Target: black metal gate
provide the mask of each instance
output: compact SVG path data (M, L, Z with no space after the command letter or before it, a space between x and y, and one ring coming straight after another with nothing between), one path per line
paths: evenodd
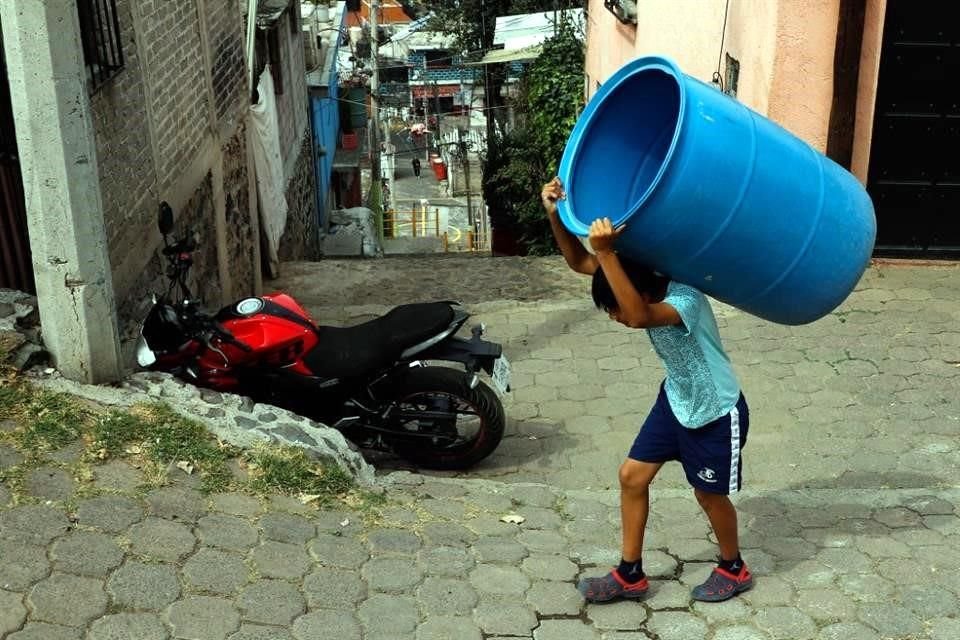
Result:
M16 140L13 116L2 38L0 38L0 288L10 288L35 293L35 289L28 234L23 185Z
M960 12L954 3L937 0L888 0L883 39L868 183L868 189L875 203L878 220L878 254L929 257L955 257L960 254L960 88Z

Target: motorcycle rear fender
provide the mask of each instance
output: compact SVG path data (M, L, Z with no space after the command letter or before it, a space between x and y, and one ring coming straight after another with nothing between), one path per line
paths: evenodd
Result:
M427 349L416 354L418 359L429 360L438 360L462 363L469 372L476 372L483 368L488 374L492 374L495 361L502 355L502 345L486 341L480 338L477 333L470 340L454 336L440 342Z
M400 357L404 360L409 360L415 357L427 357L421 355L427 350L447 339L459 330L470 316L464 310L454 307L454 317L446 329L436 335L408 348L404 350ZM457 303L449 302L445 303L454 305Z

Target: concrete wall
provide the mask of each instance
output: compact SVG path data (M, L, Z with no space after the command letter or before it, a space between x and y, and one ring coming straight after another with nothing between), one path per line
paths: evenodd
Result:
M312 97L311 102L313 113L313 122L316 148L325 150L316 160L318 181L317 188L318 195L317 202L320 211L319 220L322 229L329 217L328 213L332 206L333 196L331 191L332 187L332 168L338 141L340 124L338 104L336 97ZM337 85L332 85L330 89L335 89Z
M108 239L119 314L127 339L149 302L149 294L163 284L156 218L159 202L167 200L177 215L177 234L189 228L201 235L194 272L195 294L214 307L238 294L253 292L256 254L250 214L244 120L248 106L245 64L243 56L244 22L237 0L167 0L163 2L117 1L126 64L124 69L91 98Z
M69 378L89 383L116 381L121 369L113 279L110 265L97 151L93 138L93 122L77 5L72 0L4 0L0 5L7 72L21 170L37 296L44 341L60 371Z
M634 57L651 54L665 54L675 59L685 72L708 83L720 63L720 74L724 74L726 53L741 63L737 99L756 111L771 118L821 151L826 148L833 94L834 53L840 0L730 0L725 31L723 27L726 0L646 0L638 4L638 25L621 25L603 5L603 0L590 0L586 68L588 98L595 93L596 83L605 81L617 68ZM869 0L861 65L855 145L855 169L864 177L876 87L885 0Z

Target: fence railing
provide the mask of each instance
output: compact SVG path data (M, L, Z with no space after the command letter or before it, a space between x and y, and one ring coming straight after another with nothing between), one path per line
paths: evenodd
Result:
M467 252L488 250L490 246L490 239L485 225L478 229L460 228L449 225L439 210L419 209L390 209L385 212L383 221L385 238L420 237L438 239L444 252Z

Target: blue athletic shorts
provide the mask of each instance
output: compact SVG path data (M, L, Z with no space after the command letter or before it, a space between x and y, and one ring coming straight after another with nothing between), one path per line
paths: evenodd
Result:
M746 442L749 423L749 409L742 393L735 408L727 415L696 429L686 428L675 418L662 385L657 399L627 455L631 459L643 462L660 463L672 460L680 460L688 480L693 487L709 493L728 495L736 492L741 488L742 476L742 449Z

